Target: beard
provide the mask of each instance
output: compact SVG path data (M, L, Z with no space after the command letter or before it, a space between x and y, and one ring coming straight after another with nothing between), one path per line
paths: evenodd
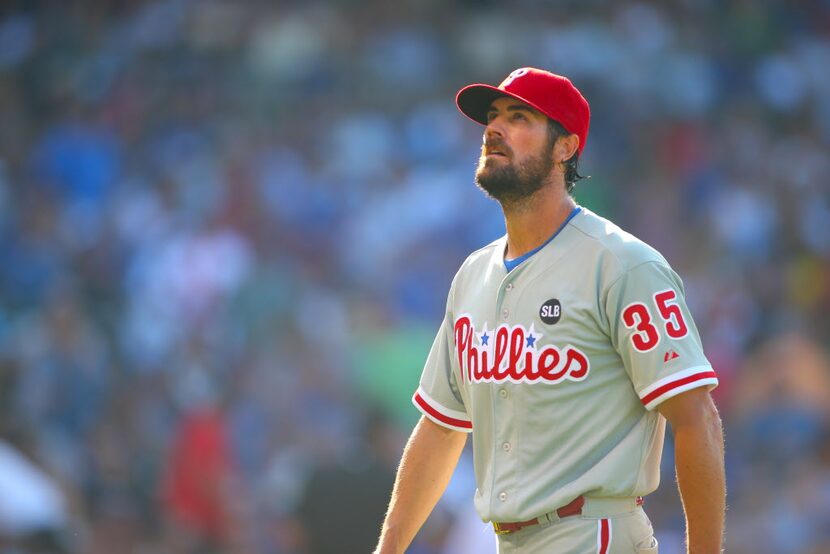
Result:
M550 155L550 148L544 148L521 163L515 164L511 161L506 164L500 164L494 159L488 159L484 154L484 147L479 161L475 176L475 181L479 188L489 197L494 199L503 205L512 205L520 202L530 197L544 186L553 167L554 163Z

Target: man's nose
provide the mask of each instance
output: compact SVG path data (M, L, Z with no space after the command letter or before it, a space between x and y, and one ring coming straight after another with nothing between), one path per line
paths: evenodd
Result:
M489 139L499 139L503 137L503 131L501 125L498 121L498 118L493 118L487 125L484 132L484 138L486 142Z

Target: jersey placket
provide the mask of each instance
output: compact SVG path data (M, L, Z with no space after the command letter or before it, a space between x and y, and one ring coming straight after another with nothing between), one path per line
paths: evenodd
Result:
M493 465L493 480L491 502L491 513L508 515L516 512L517 502L519 470L517 452L516 419L516 402L521 386L507 381L490 384L490 394L494 412L492 453ZM515 283L525 267L518 267L505 276L500 286L496 304L499 325L513 325L513 313L517 306L518 288Z

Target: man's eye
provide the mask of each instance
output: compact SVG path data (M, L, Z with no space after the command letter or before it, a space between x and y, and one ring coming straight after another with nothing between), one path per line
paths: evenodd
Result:
M519 112L515 112L513 116L514 119L521 119L521 120L525 119L525 117L523 113Z

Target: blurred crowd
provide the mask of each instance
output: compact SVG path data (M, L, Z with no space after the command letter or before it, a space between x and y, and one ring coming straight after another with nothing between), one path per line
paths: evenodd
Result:
M726 426L729 499L726 551L735 554L817 554L830 552L830 19L828 1L542 1L332 0L328 2L183 0L86 1L2 2L0 19L0 553L133 554L303 554L368 552L376 537L402 447L417 414L409 401L442 313L450 280L467 253L504 233L500 210L471 183L482 130L457 113L452 95L467 82L497 82L518 66L538 66L568 75L590 100L593 115L576 200L657 247L684 279L688 303L722 385L714 392ZM466 454L447 494L409 552L420 554L480 554L493 536L472 512L472 467ZM664 554L681 553L684 524L675 486L669 439L660 490L645 501Z

